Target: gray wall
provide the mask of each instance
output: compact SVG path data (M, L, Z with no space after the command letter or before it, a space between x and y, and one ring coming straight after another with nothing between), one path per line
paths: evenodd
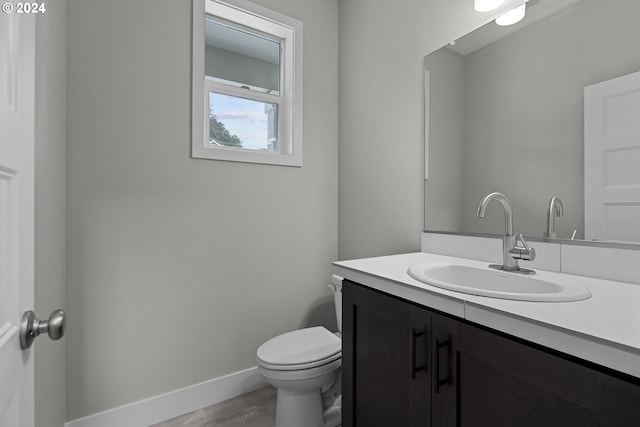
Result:
M344 259L420 250L420 232L423 228L424 191L423 148L423 57L488 20L495 14L474 14L471 0L400 0L391 2L384 0L340 0L340 94L339 201L339 257Z
M304 168L297 168L190 159L190 76L191 2L170 0L68 0L68 72L67 219L68 328L67 416L70 420L255 366L255 349L269 338L285 331L320 323L335 327L332 297L328 288L332 261L337 258L338 0L259 0L260 4L304 21Z
M35 310L40 319L47 318L54 309L65 308L65 158L66 76L66 0L46 3L47 12L38 16L36 28L36 103L35 152L36 181L35 206ZM65 409L66 401L65 387L66 383L65 360L66 338L55 342L41 337L34 345L35 353L35 396L36 408L35 419L37 427L62 427L66 419Z

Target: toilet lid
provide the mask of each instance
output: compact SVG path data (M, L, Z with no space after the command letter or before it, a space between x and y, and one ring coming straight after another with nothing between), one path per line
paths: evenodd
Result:
M306 369L324 364L341 357L341 340L335 335L323 327L312 327L282 334L271 339L257 349L257 360L271 369Z

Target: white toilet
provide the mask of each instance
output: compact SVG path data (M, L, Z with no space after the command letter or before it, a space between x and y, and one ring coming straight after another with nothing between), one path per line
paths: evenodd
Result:
M288 332L270 339L257 349L257 362L258 370L271 385L277 388L276 420L275 427L333 427L340 426L341 393L340 369L341 365L341 338L342 278L333 274L330 287L333 291L339 332L335 334L322 327L312 327Z

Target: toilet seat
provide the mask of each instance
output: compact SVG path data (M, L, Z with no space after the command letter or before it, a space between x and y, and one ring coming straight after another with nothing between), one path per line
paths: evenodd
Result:
M282 334L271 339L257 349L257 360L259 365L267 369L279 371L289 371L310 369L325 365L341 358L341 339L323 327L314 327L292 331Z
M258 371L263 377L267 379L269 383L279 388L284 388L295 389L299 387L306 381L316 381L317 378L324 377L330 380L338 371L342 365L342 360L339 358L329 363L311 368L303 369L292 369L288 370L276 369L271 369L258 362ZM327 383L323 382L317 384L317 388L323 388ZM302 388L307 389L308 385L303 385Z

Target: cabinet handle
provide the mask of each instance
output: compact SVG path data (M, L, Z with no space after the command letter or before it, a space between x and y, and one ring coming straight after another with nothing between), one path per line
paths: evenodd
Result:
M447 377L440 379L440 353L441 349L445 348L450 349L450 340L445 341L441 343L439 339L435 339L435 394L439 393L440 386L449 384L451 379L450 370L450 363L448 366Z
M425 335L425 332L418 332L417 333L415 329L411 329L411 345L410 349L411 355L411 364L410 369L411 375L411 379L416 379L416 373L427 369L425 364L416 367L416 339Z

